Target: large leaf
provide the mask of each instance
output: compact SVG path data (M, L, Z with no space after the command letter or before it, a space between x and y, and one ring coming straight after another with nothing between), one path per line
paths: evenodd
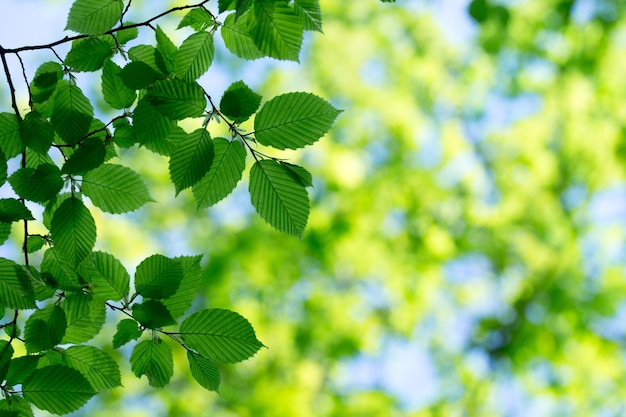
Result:
M313 143L325 134L330 128L340 112L327 102L321 98L309 93L295 92L278 96L268 101L258 113L254 122L256 140L261 144L280 149L297 149Z
M304 30L308 30L322 32L322 19L319 0L294 0L294 9L297 15L300 17Z
M105 164L86 173L83 177L82 187L84 194L90 198L94 205L106 212L113 213L122 213L136 210L148 202L154 201L150 196L146 187L139 175L129 168L115 164Z
M191 307L192 303L198 295L200 290L202 275L202 270L200 264L202 256L183 256L175 259L180 261L183 268L183 278L178 288L174 294L163 301L163 303L174 318L182 316L189 307Z
M22 384L22 391L25 399L33 404L37 407L55 414L65 414L77 410L85 404L96 393L88 381L78 370L62 365L48 366L35 370L26 381Z
M80 39L73 42L72 47L65 59L65 65L75 71L96 71L102 68L106 60L113 55L113 51L109 43L101 38L89 37L84 39Z
M249 16L251 26L250 33L255 43L259 50L268 56L279 59L298 61L301 46L303 38L303 28L299 18L287 2L271 0L257 0L254 4L254 14Z
M170 176L176 190L176 194L186 188L195 184L209 171L214 159L214 147L213 142L209 133L206 129L199 129L189 134L185 141L181 143L175 151L171 154L169 166Z
M18 117L12 113L0 113L0 149L3 151L5 158L10 159L19 154L25 149L25 145L20 135L20 125Z
M201 386L210 391L218 391L221 379L219 370L213 362L191 351L187 351L187 356L189 363L192 376Z
M71 266L76 266L90 253L94 246L96 239L96 227L95 222L91 214L80 199L75 197L70 197L61 204L56 210L52 218L50 231L54 244L55 251L58 251L62 258L69 262Z
M121 385L121 377L119 367L113 358L106 353L92 346L72 346L63 352L67 365L79 371L88 381L95 390L111 389Z
M238 123L246 121L250 116L256 112L260 104L262 97L253 91L242 81L238 81L231 84L224 93L220 101L220 110L225 116Z
M60 343L66 331L67 323L64 311L58 305L50 304L40 310L38 310L31 314L25 324L24 331L24 343L29 354L44 351L52 348Z
M14 262L8 259L0 258L0 304L7 308L18 309L26 309L35 308L35 301L33 288L27 275L21 267Z
M154 108L155 107L145 98L139 101L133 113L133 128L138 140L140 144L152 151L168 156L173 147L166 138L175 130L176 122L166 117Z
M136 98L136 94L134 90L126 86L126 84L122 81L121 74L122 69L112 61L108 60L103 66L101 87L103 99L112 107L116 109L124 109L130 107L134 102Z
M58 82L53 98L53 109L51 119L54 129L64 142L70 145L74 145L87 135L93 118L94 110L88 98L84 95L79 87L67 81L62 80Z
M307 223L309 212L309 201L307 192L302 182L295 178L291 170L273 160L260 160L253 165L250 172L250 180L249 187L252 204L264 220L277 229L301 238Z
M10 198L4 198L0 200L0 222L13 222L18 221L23 219L28 220L35 220L32 214L30 211L23 203L16 199Z
M30 111L23 119L20 126L20 134L25 145L36 152L42 154L46 154L50 148L54 138L54 130L49 121L36 111Z
M130 359L132 372L139 378L143 375L147 376L150 385L157 388L161 388L167 385L173 374L173 358L170 346L159 339L153 340L145 340L137 344L133 350Z
M82 174L101 165L105 160L107 151L105 145L102 140L96 137L89 137L81 142L74 152L70 156L64 164L62 168L62 173L75 175Z
M61 307L65 313L67 324L67 329L62 341L64 343L82 343L90 340L99 333L104 324L106 317L105 304L102 299L96 298L89 294L74 293L67 296L61 305Z
M129 274L119 260L110 254L102 252L92 252L88 257L83 260L79 266L78 273L87 281L89 289L94 296L106 300L118 301L128 294L129 288L130 278Z
M212 361L220 363L234 363L242 361L254 355L263 345L256 337L254 330L248 321L237 313L228 310L218 309L208 309L193 314L183 321L180 328L181 335L186 345Z
M154 108L165 116L173 120L181 120L188 117L200 117L205 110L207 102L204 91L201 86L194 81L191 82L175 79L170 80L158 81L148 88L146 97L154 107Z
M145 298L164 299L173 295L179 287L183 277L183 268L180 259L172 259L159 254L155 254L143 260L137 267L135 275L135 286L137 294L141 295Z
M66 28L82 34L95 35L104 33L113 27L121 18L123 10L123 0L75 0L69 12Z
M214 46L212 34L208 32L202 32L193 34L183 41L176 56L175 65L175 73L179 78L187 80L195 80L208 70L213 60L214 54Z
M247 12L236 20L234 12L227 16L221 29L221 34L225 45L231 52L240 57L249 60L253 60L265 56L265 54L260 51L248 31L248 18L251 12Z
M35 168L21 168L12 174L9 181L14 191L22 198L33 201L43 203L53 198L60 192L63 187L63 182L60 171L56 165L44 163Z
M198 183L193 186L193 195L199 208L206 208L216 203L224 198L232 192L237 184L241 180L245 165L246 152L239 141L229 141L223 138L217 138L213 140L215 155L209 171Z
M137 339L142 335L142 331L139 330L139 326L136 320L130 319L122 319L117 325L117 330L113 338L112 344L114 348L118 348L127 343L133 340Z

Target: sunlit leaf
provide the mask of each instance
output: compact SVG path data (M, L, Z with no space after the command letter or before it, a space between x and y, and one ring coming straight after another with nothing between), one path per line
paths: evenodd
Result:
M169 167L170 177L175 187L177 194L184 189L196 184L209 170L214 160L214 147L213 142L209 133L206 129L199 129L189 134L184 142L180 143L176 150L171 153Z
M96 71L102 68L106 60L112 56L113 52L109 43L102 39L91 37L77 40L73 42L72 47L67 55L64 64L76 71Z
M134 89L128 87L122 79L121 75L122 69L112 61L108 60L103 66L101 86L103 99L112 107L116 109L124 109L129 107L134 103L136 96Z
M205 9L201 7L197 7L190 10L181 20L177 28L178 29L185 27L189 27L193 28L196 32L200 32L204 31L210 27L213 23L213 18L211 14Z
M137 267L135 275L135 284L136 292L145 298L162 299L168 298L174 294L180 285L183 278L183 268L180 259L172 259L159 254L155 254L143 260Z
M93 108L89 100L83 93L79 87L67 81L62 80L58 82L53 98L54 103L51 117L51 121L54 129L64 142L70 145L74 145L86 136L89 130L94 113Z
M183 256L174 259L180 261L183 268L183 277L179 286L175 293L163 301L163 303L174 318L182 316L197 297L200 290L202 274L200 263L202 256Z
M198 78L208 70L213 60L214 54L214 46L212 34L207 32L202 32L193 34L183 41L176 56L175 67L175 72L178 77L182 79L192 81Z
M0 148L3 152L5 158L10 159L19 154L25 149L25 144L22 140L20 134L20 125L19 120L15 114L11 113L0 113Z
M106 212L113 213L122 213L136 210L147 203L153 201L144 183L137 173L125 166L114 164L105 164L88 172L83 177L82 186L84 194L90 198L94 205Z
M67 323L64 311L58 305L50 304L45 307L32 313L27 320L24 329L24 343L29 354L44 351L52 348L60 343L66 331Z
M137 344L134 348L130 358L131 368L134 374L139 378L143 375L147 376L149 383L152 387L161 388L168 384L173 374L173 358L170 346L159 339L153 340L145 340Z
M251 36L259 50L268 56L279 59L298 61L303 37L303 28L299 18L287 2L271 0L257 0L254 4L254 15L249 15L250 32Z
M225 46L234 54L242 58L249 60L254 60L266 56L256 45L248 30L248 17L251 12L247 12L236 20L234 13L228 15L225 20L221 29L221 33Z
M25 272L14 262L8 259L0 258L0 303L7 308L22 309L29 309L35 307L35 301L33 289L29 279Z
M95 35L101 34L112 28L121 19L123 8L123 0L75 0L69 12L66 28L65 28L82 34Z
M221 379L219 370L215 364L209 360L191 351L187 351L187 356L189 363L192 376L201 386L210 391L218 391Z
M121 385L121 377L119 368L116 362L106 353L92 346L72 346L63 352L66 362L68 366L77 370L83 375L95 390L111 389Z
M139 338L143 333L139 330L139 326L136 320L130 319L122 319L117 325L117 330L113 338L113 342L112 343L114 348L118 348L131 341Z
M119 260L110 254L102 252L92 252L89 256L82 261L78 269L78 273L88 282L91 293L96 297L107 300L118 301L128 294L129 288L130 278L129 274Z
M63 202L56 210L52 218L50 231L54 244L55 251L58 251L62 258L69 262L71 265L76 266L91 252L96 240L96 227L95 222L91 214L80 199L72 197Z
M304 30L315 31L322 32L322 17L319 2L319 0L294 0L294 12L300 17Z
M220 110L225 116L238 123L244 122L253 114L258 110L262 97L253 91L242 81L237 81L229 86L222 96L220 103Z
M95 297L90 294L77 294L69 294L61 304L61 307L65 313L67 324L67 329L62 341L64 343L82 343L90 340L99 333L104 324L106 317L105 304L103 300Z
M81 407L96 393L87 380L80 372L75 369L61 365L54 365L45 367L35 370L23 384L22 391L25 399L41 409L57 414L65 414L76 410Z

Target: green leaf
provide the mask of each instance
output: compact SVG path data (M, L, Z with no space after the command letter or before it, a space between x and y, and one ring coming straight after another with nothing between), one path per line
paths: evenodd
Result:
M133 146L137 142L137 138L133 129L128 120L124 118L125 119L118 119L113 122L113 125L115 130L113 139L116 145L122 148L129 148Z
M0 151L0 186L4 184L6 181L8 173L8 168L7 161L1 148Z
M77 266L93 249L96 239L96 227L95 222L91 214L80 199L75 197L71 197L62 203L54 213L52 218L50 231L54 245L55 251L58 251L59 255L73 266Z
M74 145L87 135L93 118L94 112L93 108L89 100L82 92L80 88L67 81L61 80L57 85L53 98L53 109L51 119L54 129L63 141L70 145Z
M172 259L159 254L155 254L143 260L137 267L135 275L135 286L137 295L141 295L145 298L164 299L173 295L179 287L183 277L183 268L180 259Z
M88 283L89 289L94 296L105 300L118 301L128 294L129 290L130 276L120 261L112 255L102 252L92 252L89 256L82 261L78 268L78 272Z
M175 69L175 61L178 49L163 30L157 25L155 34L157 45L157 50L161 55L164 69L167 74L173 73Z
M6 384L9 386L14 386L23 383L32 373L37 367L40 357L39 355L27 355L11 359L8 372L6 376Z
M65 313L67 324L67 329L62 341L64 343L82 343L90 340L99 333L104 324L106 317L105 305L104 300L95 297L90 294L75 293L68 295L62 303L61 307Z
M303 28L299 18L287 2L271 0L257 0L254 4L254 18L250 15L250 34L259 50L268 56L279 59L297 61L299 61L299 54L303 38Z
M20 134L25 145L36 152L42 154L46 154L50 148L54 139L54 130L49 121L36 111L31 111L25 116L20 125Z
M234 10L236 6L236 0L218 0L218 7L219 13L223 13L225 11L230 10Z
M96 71L102 68L106 60L113 55L113 51L109 43L102 39L93 37L77 40L72 43L72 47L65 59L65 65L75 71L88 71L86 72Z
M114 348L118 348L131 341L138 339L142 335L142 331L140 331L137 321L130 319L122 319L117 325L117 330L113 338L113 342L112 343Z
M258 113L254 121L255 137L258 142L264 145L280 149L297 149L314 143L328 131L334 122L340 111L321 98L310 93L294 92L278 96L268 101Z
M165 79L165 74L169 73L166 63L165 58L160 50L150 45L141 44L132 47L128 53L132 61L145 63L157 73L160 74L160 79Z
M9 181L14 191L22 198L33 201L42 203L54 198L55 195L60 192L63 186L63 182L60 171L55 165L49 164L42 164L35 168L21 168L12 174Z
M208 70L213 60L214 54L214 46L212 34L205 32L193 34L183 41L176 56L175 67L175 73L179 78L190 81L197 79Z
M77 370L85 377L92 387L96 390L112 389L121 385L121 376L119 368L114 359L106 353L92 346L72 346L63 352L67 365L72 368Z
M52 216L58 207L67 199L71 197L71 193L61 193L52 199L47 203L43 213L43 223L46 228L50 229L50 224Z
M0 416L5 417L33 417L34 415L32 411L30 403L19 396L15 395L7 395L7 399L0 400Z
M37 407L55 414L65 414L79 409L92 397L96 394L88 381L78 370L62 365L48 366L35 370L23 384L22 391L25 399L33 404Z
M177 28L178 29L185 27L189 27L193 28L197 32L202 32L208 29L214 23L212 15L209 11L202 7L198 7L190 10L181 20Z
M34 291L35 300L40 301L51 298L55 294L54 279L50 273L46 272L42 273L32 266L28 265L24 265L22 268L24 272L28 277ZM34 238L39 236L31 236ZM45 239L39 238L43 241Z
M216 203L224 198L232 192L239 181L241 180L245 166L246 151L239 141L229 141L223 138L217 138L213 140L215 155L209 171L198 183L193 186L193 194L198 208L206 208Z
M207 102L204 91L200 85L195 82L188 82L176 79L168 80L158 81L148 88L146 97L158 112L173 120L181 120L188 117L198 117L202 115L206 107Z
M4 340L0 340L0 381L4 381L7 374L12 357L14 353L14 350L12 346L8 341Z
M141 90L151 85L158 80L163 79L163 76L146 63L137 61L128 63L120 72L119 75L124 85L131 90Z
M61 172L65 174L81 174L98 167L103 164L106 156L106 149L104 143L99 138L93 137L89 137L81 142L76 149L65 162L62 168Z
M311 174L305 168L282 161L281 160L280 164L288 169L292 173L294 177L302 186L307 187L313 187L313 179Z
M170 346L159 339L153 341L149 340L145 340L137 344L134 348L130 358L131 368L134 374L139 378L143 375L147 376L149 383L152 387L161 388L167 385L173 375L173 358Z
M67 23L65 29L74 31L82 34L93 35L103 34L110 29L119 21L122 16L123 8L123 0L75 0L69 12Z
M253 91L242 81L237 81L229 86L222 96L220 103L220 111L226 116L235 122L241 123L247 120L250 116L256 112L259 107L262 97Z
M290 170L273 160L260 160L253 165L250 172L250 180L249 187L252 204L264 220L277 229L294 236L301 237L305 229L309 213L309 199L305 188L300 181L296 180Z
M182 316L189 307L190 307L200 291L202 275L202 270L200 264L202 256L183 256L174 259L180 261L183 268L183 277L179 286L175 293L163 301L163 303L174 318Z
M212 139L208 131L204 129L199 129L189 134L186 140L171 154L169 166L170 176L176 190L177 195L180 191L197 183L209 170L214 158L214 148Z
M58 305L50 304L41 309L36 311L30 315L25 324L24 331L24 342L27 352L30 354L48 350L61 343L67 327L67 323L64 311Z
M41 267L42 274L45 278L49 273L46 283L54 288L71 291L79 291L83 285L76 274L74 266L61 257L56 247L52 247L45 251Z
M235 9L236 10L235 17L238 19L240 16L251 8L253 1L254 0L236 0L236 4ZM277 0L273 0L271 1L275 1Z
M12 223L0 222L0 245L4 244L8 239L11 233Z
M0 113L0 147L6 159L10 159L21 153L25 149L25 145L20 135L20 125L19 120L15 114L11 113Z
M46 101L51 97L55 90L58 81L62 80L64 75L63 68L58 62L46 62L39 66L30 85L31 96L34 104L34 108L43 113L46 108L45 116L49 117L47 110L49 106L45 105Z
M294 11L300 18L304 30L322 32L322 19L319 0L294 0Z
M163 115L153 107L147 99L141 99L133 112L133 128L138 140L140 144L152 151L167 156L172 149L172 145L168 142L167 138L175 129L176 123Z
M36 308L33 288L28 277L22 268L14 262L8 259L0 258L0 302L5 308L20 309L29 309Z
M134 318L141 323L142 326L149 329L156 329L176 324L176 321L163 303L157 300L149 299L140 304L133 304L132 309L132 313Z
M218 391L221 379L219 370L213 362L191 351L187 351L187 356L189 363L192 376L201 386L210 391Z
M150 196L146 187L139 175L131 169L124 166L113 164L105 164L88 172L83 177L82 186L84 194L90 198L93 204L105 212L114 213L122 213L136 210L148 202L154 201Z
M254 355L263 345L256 337L254 330L248 321L237 313L228 310L218 309L210 309L194 313L182 322L180 329L181 336L186 345L212 361L219 363L234 363L242 361Z
M8 198L0 199L0 222L13 222L21 220L34 220L33 216L29 209L25 207L23 203L16 199Z
M27 241L27 249L28 253L33 253L41 249L42 249L46 242L46 241L43 237L39 236L28 236Z
M132 106L136 98L135 90L127 87L121 77L122 69L112 61L108 60L103 66L101 86L103 99L112 107L116 109L124 109Z
M234 54L246 60L255 60L266 55L259 50L250 34L248 30L248 23L250 12L247 12L236 20L234 13L227 16L221 29L221 33L225 46Z

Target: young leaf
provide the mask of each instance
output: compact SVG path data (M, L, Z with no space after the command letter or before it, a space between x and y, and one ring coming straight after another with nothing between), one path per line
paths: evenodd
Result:
M91 214L80 199L75 197L71 197L62 203L54 213L52 218L50 231L54 244L55 251L58 251L59 255L73 266L77 266L92 250L96 240L96 227L95 222Z
M221 379L219 370L213 362L191 351L187 351L187 356L189 363L192 376L201 386L210 391L218 391Z
M183 268L180 260L168 258L162 255L156 254L143 260L137 267L135 275L135 286L137 294L141 295L145 298L162 299L168 298L174 294L180 285L183 275Z
M162 58L163 62L162 66L167 74L172 74L175 69L175 61L178 49L163 30L157 25L155 34L157 45L157 50L160 54Z
M106 353L92 346L72 346L63 352L67 365L72 368L77 370L85 377L92 387L96 390L112 389L121 385L121 377L119 367L113 358Z
M90 290L93 295L101 299L107 300L118 301L128 294L129 289L130 277L128 273L120 261L112 255L102 252L92 252L89 256L82 261L77 270L80 275L87 281Z
M175 130L176 123L163 115L152 106L148 100L144 98L139 101L133 113L133 129L137 137L139 143L154 152L164 155L168 155L172 148L171 144L167 141L167 137Z
M25 145L36 152L42 154L46 154L50 148L54 139L54 130L50 122L46 119L37 111L31 111L25 116L20 125L20 134Z
M113 347L117 349L127 343L140 337L142 333L139 329L137 321L130 319L122 319L117 325L117 330L113 338Z
M29 354L49 350L60 343L66 331L67 323L64 311L58 305L50 304L42 309L36 311L27 319L24 329L24 343Z
M134 318L141 323L142 326L149 329L156 329L176 324L176 321L163 303L157 300L149 299L140 304L135 303L132 307L132 313Z
M6 159L10 159L19 154L25 149L25 145L20 135L20 125L19 120L15 114L11 113L0 113L0 147Z
M112 61L108 60L103 66L101 87L103 99L112 107L116 109L124 109L130 107L134 102L136 98L135 89L128 88L121 77L122 69Z
M173 375L173 356L170 346L159 339L154 340L156 341L145 340L137 344L134 348L130 358L131 368L134 374L139 378L143 375L146 375L151 386L157 388L161 388L167 385Z
M89 37L84 39L80 39L73 42L72 47L67 55L64 64L75 71L85 71L89 72L101 69L107 59L113 55L113 51L109 43L102 39L94 37Z
M255 136L258 143L280 149L297 149L313 143L323 136L330 128L340 112L327 102L321 98L309 93L295 92L278 96L268 101L258 113L254 120Z
M144 62L137 61L128 63L120 72L119 75L124 85L131 90L141 90L151 85L158 80L163 79L163 76L149 65Z
M208 70L213 60L214 54L214 46L212 34L205 32L193 34L183 41L176 56L175 67L175 72L178 77L185 80L192 81L197 79Z
M212 14L202 7L198 7L190 10L183 18L180 22L177 28L178 29L185 27L189 27L193 28L197 32L202 32L208 29L214 22Z
M53 108L51 117L51 121L54 129L63 141L70 145L74 145L87 135L94 113L93 108L88 98L84 95L79 87L67 81L62 80L57 85L53 98Z
M35 168L21 168L12 174L9 181L14 191L22 198L33 201L43 203L53 198L56 194L60 192L63 186L63 181L61 177L61 173L57 166L52 164L42 164Z
M40 356L38 355L27 355L11 359L8 372L6 376L6 384L9 386L14 386L23 383L32 373L37 367Z
M213 142L208 131L204 129L199 129L189 134L186 140L171 154L169 166L170 176L173 183L174 183L177 194L184 189L193 185L199 181L209 170L212 164L214 157L214 147Z
M65 313L67 324L67 329L62 340L63 343L82 343L90 340L99 333L104 324L106 317L105 304L102 299L95 298L90 294L75 293L68 295L61 304L61 307Z
M249 187L252 204L264 220L277 229L286 233L301 237L305 229L309 213L309 199L305 188L300 181L296 180L290 170L273 160L260 160L253 165L250 172L250 180Z
M29 209L25 207L23 203L16 199L10 198L4 198L0 200L0 222L13 222L18 221L23 219L28 220L34 220L33 216Z
M170 119L175 120L180 120L190 117L197 117L201 116L205 109L207 103L204 91L200 85L195 82L188 82L176 79L168 80L158 81L148 88L146 97L156 110Z
M236 20L234 13L227 16L221 29L221 33L225 46L234 54L246 60L254 60L265 56L265 54L260 51L254 42L248 31L248 18L251 12L247 12L237 19Z
M0 340L0 381L4 381L8 371L12 356L13 356L14 350L12 346L8 341L4 340Z
M180 261L183 268L183 278L178 288L174 294L162 302L174 318L182 316L189 307L191 307L192 303L198 295L201 286L202 270L200 264L202 256L185 256L174 259Z
M240 123L246 121L250 116L256 112L259 107L262 97L253 91L242 81L237 81L229 86L222 96L220 103L220 111L226 116L235 122Z
M293 174L294 178L300 182L304 187L313 187L313 180L312 176L309 171L302 167L282 161L281 160L280 164L285 167Z
M30 403L19 396L15 395L7 395L7 399L0 400L0 415L8 417L34 417L31 407Z
M239 141L229 141L223 138L217 138L213 140L215 155L209 171L200 181L193 186L193 194L197 204L198 208L206 208L216 203L224 198L232 192L237 184L241 180L245 165L246 154L245 150Z
M33 288L28 277L22 268L14 262L8 259L0 258L0 303L5 307L15 309L29 309L36 308Z
M83 177L82 186L84 194L90 198L94 205L106 212L113 213L122 213L136 210L148 202L154 201L150 196L148 190L138 174L129 168L120 165L112 164L105 164L88 172Z
M294 0L294 9L296 14L300 17L304 30L315 31L322 32L322 19L319 0Z
M63 165L61 172L65 174L72 174L74 175L81 174L98 167L103 164L106 156L106 149L102 140L95 137L89 137L81 142L74 152L70 156Z
M254 17L251 22L250 34L259 50L268 56L278 59L299 61L299 54L303 38L303 28L299 18L287 2L271 0L257 0L254 4Z
M70 10L65 30L71 30L82 34L93 35L103 34L114 26L120 20L123 10L123 0L75 0Z
M77 410L81 407L92 397L96 394L93 388L88 381L78 370L62 365L52 365L35 370L22 385L22 392L25 399L33 404L37 407L55 414L65 414Z
M180 332L185 344L207 358L218 363L234 363L242 361L254 355L263 345L256 337L254 330L248 321L237 313L228 310L218 309L210 309L194 313L182 322Z

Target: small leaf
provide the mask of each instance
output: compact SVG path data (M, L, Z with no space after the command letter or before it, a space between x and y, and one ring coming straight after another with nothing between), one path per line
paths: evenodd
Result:
M30 90L34 109L42 113L45 117L49 117L51 107L45 104L55 91L57 83L62 80L64 75L63 68L58 62L46 62L39 66L30 85Z
M104 143L99 138L93 137L89 137L81 142L76 149L70 156L64 164L62 168L61 172L65 174L72 174L74 175L81 174L98 167L103 164L106 156L106 149Z
M321 98L309 93L295 92L275 97L266 103L256 116L254 123L256 140L261 144L279 149L297 149L313 143L323 136L330 128L340 112L327 102Z
M237 123L241 123L247 120L250 116L256 112L259 107L262 97L253 91L242 81L237 81L229 86L222 96L220 103L220 111L226 116Z
M259 50L268 56L279 59L298 61L303 37L303 28L299 18L287 2L268 0L256 0L254 4L254 18L249 23L251 24L250 33L255 43Z
M193 186L193 194L197 204L198 208L205 208L213 205L224 198L232 192L242 177L245 166L245 162L246 154L245 150L239 141L231 141L221 138L216 138L213 142L215 155L209 171L200 181Z
M25 207L23 203L16 199L8 198L0 199L0 222L13 222L21 220L34 220L33 216L29 209Z
M141 323L142 326L149 329L156 329L176 324L176 320L174 320L171 314L161 301L149 299L140 304L133 304L132 309L132 313L134 318Z
M121 386L121 377L119 368L116 362L106 353L92 346L72 346L63 352L66 362L68 366L79 371L87 380L95 390L100 390L109 389Z
M112 164L105 164L88 172L83 177L82 186L84 194L90 198L94 205L106 212L113 213L122 213L136 210L148 202L154 201L150 196L148 190L138 174L129 168L120 165Z
M221 379L219 371L216 365L208 359L205 358L191 351L187 351L187 356L189 363L191 372L193 377L201 386L210 391L218 391Z
M304 30L315 31L322 32L322 19L319 0L294 0L294 9L296 14L300 17Z
M250 172L250 180L249 187L252 204L264 220L277 229L284 232L298 237L302 236L307 223L309 212L309 199L305 188L300 181L295 179L291 170L272 160L260 160L253 165Z
M162 30L160 26L157 26L155 34L157 45L157 51L161 54L164 64L162 66L167 74L173 73L175 69L175 61L178 49L163 30Z
M214 54L214 46L212 34L205 32L193 34L183 41L176 56L175 67L175 73L179 78L190 81L197 79L208 70L213 60Z
M0 222L0 245L4 244L8 239L11 233L12 223Z
M200 290L202 275L202 270L200 264L202 256L183 256L174 259L180 261L183 268L183 278L178 288L174 294L162 302L174 318L182 316L191 305L197 296Z
M64 259L69 262L71 266L76 266L90 253L94 246L96 239L96 227L95 222L91 214L80 199L74 197L70 197L61 204L52 217L50 232L54 244L54 248L60 255Z
M114 129L115 128L113 140L114 140L115 144L121 148L129 148L133 146L137 142L137 138L133 129L127 119L118 119L113 122Z
M62 365L48 366L35 370L23 384L22 391L25 399L33 404L37 407L55 414L65 414L79 409L96 393L86 378L78 370Z
M49 350L60 343L66 331L67 323L64 311L58 305L50 304L42 309L34 312L27 320L24 329L24 341L28 354Z
M51 121L55 131L66 144L74 145L86 136L90 128L94 113L93 108L89 100L82 92L80 88L67 81L61 80L57 85L53 98L53 109L51 117Z
M177 28L178 29L185 27L189 27L193 28L197 32L202 32L206 30L215 23L210 12L202 7L198 7L190 10L181 20Z
M171 154L169 166L170 175L171 179L175 186L176 194L183 190L197 183L209 170L212 164L214 157L214 148L212 139L208 131L204 129L199 129L189 134L186 140Z
M61 307L65 313L67 324L67 329L62 341L64 343L82 343L90 340L99 333L104 324L106 317L105 304L102 299L95 298L90 294L83 294L78 293L68 295L61 304Z
M145 340L137 344L134 348L130 358L131 368L134 374L139 378L143 375L146 375L151 386L157 388L161 388L167 385L173 375L173 356L170 346L159 339L154 340L156 341Z
M122 319L117 325L117 330L113 338L113 347L118 348L131 341L138 339L142 335L142 331L140 331L137 321L130 319Z
M112 107L116 109L124 109L132 106L136 98L135 89L129 88L122 79L121 75L122 69L112 61L108 60L103 66L101 87L103 99Z
M180 332L185 344L210 360L220 363L234 363L242 361L254 355L263 345L256 337L254 330L248 321L237 313L228 310L218 309L208 309L193 314L183 321L180 328Z
M309 171L304 168L300 166L281 161L280 164L288 169L293 175L296 180L301 183L302 186L307 187L313 187L313 180L312 176Z
M27 249L28 253L33 253L41 249L42 249L46 242L46 241L43 237L39 236L28 236L27 241Z
M15 114L11 113L0 113L0 147L6 159L10 159L18 155L25 149L25 145L20 135L20 125L19 120Z
M75 0L70 9L68 17L67 24L65 29L74 31L82 34L93 35L103 34L110 29L119 21L122 16L123 8L123 0Z
M146 97L156 110L170 119L175 120L181 120L190 117L200 117L205 110L207 102L204 91L200 85L195 82L188 82L175 79L170 80L158 81L148 88Z
M247 12L237 19L236 20L234 13L227 16L221 29L221 33L225 46L234 54L246 60L253 60L266 56L258 48L248 31L248 19L251 12Z
M9 182L18 196L28 200L42 203L51 199L60 192L63 186L63 181L61 177L61 173L57 166L52 164L42 164L35 168L20 168L9 177Z
M15 309L29 309L36 308L33 288L28 277L22 268L14 262L8 259L0 258L0 303L5 307Z
M143 260L137 267L135 275L135 286L137 294L141 295L145 298L164 299L173 295L179 287L183 277L183 268L180 260L168 258L162 255L156 254Z
M52 145L54 138L54 130L50 122L46 119L37 111L30 111L23 119L20 126L20 134L26 146L38 153L42 154L46 154Z
M112 255L102 252L92 252L88 257L83 260L79 266L77 272L88 282L90 291L93 295L104 300L118 301L128 294L129 290L130 276L120 261Z
M0 381L4 381L7 374L12 357L14 353L14 350L12 346L8 341L4 340L0 340Z
M113 52L109 43L102 39L93 37L89 37L84 39L80 39L73 42L72 47L67 55L64 64L75 71L88 71L86 72L96 71L102 68L106 60L112 56Z

